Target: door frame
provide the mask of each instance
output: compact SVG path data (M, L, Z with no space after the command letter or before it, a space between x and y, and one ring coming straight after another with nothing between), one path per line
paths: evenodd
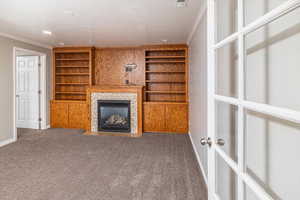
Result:
M274 200L255 180L248 175L245 169L245 144L244 119L245 109L268 115L293 122L300 123L300 112L291 109L260 103L253 102L249 100L245 99L244 82L244 72L245 66L244 49L245 43L244 39L247 34L253 32L259 28L264 26L287 13L291 12L295 9L300 7L300 0L290 0L286 1L276 8L275 8L264 15L258 18L251 23L247 25L244 24L244 0L237 0L238 6L238 30L234 33L225 38L219 42L216 42L215 36L216 30L215 23L216 25L216 4L219 0L207 0L207 78L207 93L208 91L207 99L208 103L207 118L208 119L207 126L208 136L211 140L211 146L208 150L208 200L218 200L220 199L216 192L216 155L217 153L236 175L238 179L238 194L237 196L239 200L244 200L245 191L244 184L248 186L257 196L258 198L266 200ZM216 91L215 85L216 58L216 51L234 41L238 41L238 54L239 58L238 65L238 97L231 97L217 94ZM238 143L238 159L237 163L230 158L216 143L215 122L215 102L221 102L238 107Z
M39 104L40 116L42 118L41 123L41 128L42 130L47 129L47 80L47 76L46 63L47 55L44 53L18 47L13 47L13 137L15 141L17 140L17 136L16 117L17 113L16 112L16 80L17 82L16 73L16 69L17 65L16 63L17 51L20 51L27 52L36 56L40 56L40 61L41 67L40 65L39 81L39 85L41 92Z

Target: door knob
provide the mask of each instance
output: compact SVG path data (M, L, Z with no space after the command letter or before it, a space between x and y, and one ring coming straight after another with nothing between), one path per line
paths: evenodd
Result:
M202 138L200 141L201 144L203 145L207 145L211 146L212 144L211 138L208 137L206 140L206 138Z
M225 141L222 139L217 139L217 142L216 143L220 146L224 146L225 145Z

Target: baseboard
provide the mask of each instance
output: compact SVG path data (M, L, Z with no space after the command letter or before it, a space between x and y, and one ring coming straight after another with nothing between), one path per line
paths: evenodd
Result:
M0 147L2 147L11 143L16 142L16 139L12 138L10 139L5 140L1 142L0 143Z
M188 134L193 147L194 153L196 156L196 158L198 162L198 164L201 170L202 174L204 178L204 180L206 184L207 188L208 186L208 180L206 174L204 170L204 168L201 161L200 157L198 153L195 145L191 136L190 131L189 134Z

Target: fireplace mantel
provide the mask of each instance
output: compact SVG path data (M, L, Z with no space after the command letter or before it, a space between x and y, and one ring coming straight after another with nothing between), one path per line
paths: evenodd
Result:
M120 133L119 135L127 135L133 137L138 137L142 136L142 114L143 90L143 86L138 85L134 85L114 86L103 85L101 86L92 86L87 88L87 95L88 117L88 130L86 134L90 135L105 134L110 134L115 135L119 133L110 133L104 132L106 133L95 131L95 127L94 129L93 126L95 122L93 122L93 114L92 110L93 106L93 100L92 98L96 96L103 96L107 99L107 95L112 95L114 98L118 96L119 93L121 97L125 95L126 98L131 98L132 95L136 96L136 104L133 106L136 107L136 127L133 132L124 134L125 133Z

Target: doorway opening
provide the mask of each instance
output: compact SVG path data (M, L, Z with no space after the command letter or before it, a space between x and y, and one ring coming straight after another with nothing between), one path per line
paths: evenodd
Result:
M14 47L13 51L14 81L14 139L17 140L18 135L32 131L27 131L28 129L32 130L36 130L47 129L46 117L47 113L46 92L46 54L39 52L21 48Z

